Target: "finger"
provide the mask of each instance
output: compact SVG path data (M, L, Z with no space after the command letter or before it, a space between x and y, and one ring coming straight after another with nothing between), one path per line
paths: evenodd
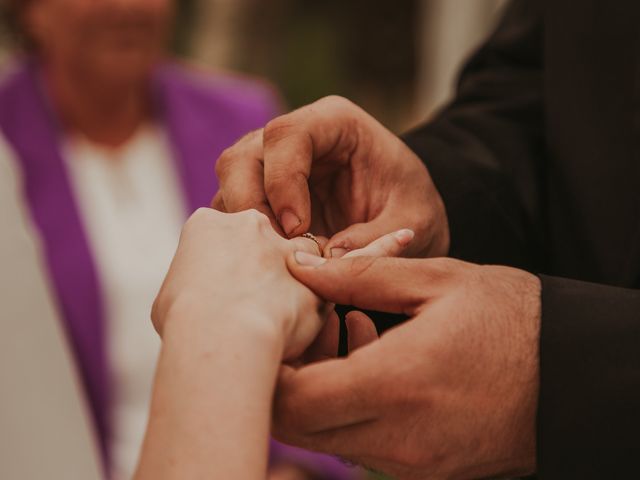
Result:
M326 322L318 336L304 354L303 359L305 363L311 363L336 358L338 354L340 327L340 321L338 315L333 311L329 316Z
M222 194L219 190L212 200L211 204L211 208L218 211L227 213L226 207L225 207L223 199Z
M292 243L291 247L294 251L300 249L308 253L310 253L320 257L322 256L323 246L319 238L315 236L316 240L306 237L300 236L288 240ZM326 239L323 240L326 242Z
M324 236L320 235L315 235L315 239L317 240L322 251L324 251L325 248L328 243L328 238Z
M400 255L412 241L415 235L413 231L409 229L403 229L383 236L375 240L363 248L350 251L341 258L350 258L359 256L382 257L395 257Z
M334 167L348 167L349 157L357 147L357 127L368 117L363 111L347 100L336 97L328 97L273 120L265 127L263 140L264 162L264 189L270 204L286 234L290 237L302 234L309 229L311 218L311 204L308 182L313 162L335 163Z
M248 134L231 147L225 150L216 163L216 173L218 177L220 186L219 191L214 198L216 205L224 204L224 212L233 213L251 209L255 209L268 216L275 230L283 234L273 212L270 207L264 189L264 173L262 156L262 130L257 130Z
M287 258L287 264L292 275L315 292L318 296L336 304L351 305L364 309L406 314L412 316L425 301L440 294L454 278L456 272L464 262L451 259L411 259L368 257L359 257L344 259L320 259L307 255L303 252L297 252Z
M377 217L366 223L356 223L337 233L329 239L326 251L330 253L325 257L339 258L351 251L365 248L390 232L411 229L416 225L416 221L408 215L404 215L393 208L387 206ZM405 245L404 254L412 253L411 244Z
M375 358L375 343L361 349L351 357L329 360L311 364L296 370L289 367L282 367L274 399L274 430L286 436L299 435L308 435L326 430L364 422L376 418L379 412L379 405L373 400L378 386L371 364L379 364L386 359Z
M374 323L365 313L358 311L351 311L346 315L345 320L348 333L348 351L351 353L360 348L378 339L378 334Z

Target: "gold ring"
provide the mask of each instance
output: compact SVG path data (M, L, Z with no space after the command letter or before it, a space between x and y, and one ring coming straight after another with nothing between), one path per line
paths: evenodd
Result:
M317 238L312 234L307 232L307 233L302 234L301 237L307 238L315 242L318 247L320 253L322 256L322 248Z

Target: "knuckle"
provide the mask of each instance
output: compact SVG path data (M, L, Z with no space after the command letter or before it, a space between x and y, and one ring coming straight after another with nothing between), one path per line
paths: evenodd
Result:
M198 207L191 216L189 220L193 222L197 222L206 221L212 217L213 210L209 208L203 207Z
M321 99L320 101L333 108L343 109L346 108L350 109L353 108L357 108L355 104L351 101L343 96L337 95L330 95Z
M183 231L191 229L193 225L199 223L201 218L205 216L204 209L205 208L201 207L194 211L189 217L186 221L183 226Z
M226 209L223 198L222 193L219 191L214 197L211 202L211 208L222 212L227 210Z
M219 179L224 179L229 169L234 163L236 159L235 147L232 146L225 149L221 154L215 164L215 172Z
M295 128L295 124L289 120L288 115L283 115L268 122L264 128L263 139L264 146L267 147L272 146L291 136Z
M231 169L236 167L237 164L244 159L251 159L260 157L260 151L261 146L259 140L264 130L258 129L247 134L234 144L223 150L215 163L215 173L222 182L227 177Z
M304 173L297 171L289 171L282 169L272 169L269 175L265 178L264 185L265 193L269 196L290 190L294 184L297 188L307 185L307 178Z
M259 227L263 227L270 226L270 222L269 218L265 214L254 208L249 208L251 209L245 210L244 214L253 222L253 224Z
M360 127L364 125L362 122L369 118L368 114L359 106L350 100L344 97L336 95L330 96L320 100L322 108L330 112L335 120L341 122L343 127L347 129L347 131L352 131L354 134L358 132Z
M200 225L204 224L211 221L215 215L219 213L212 209L204 207L201 207L194 211L191 215L187 220L183 226L182 230L182 234L188 234L190 231L198 229Z
M249 132L240 138L234 145L238 147L245 147L250 148L256 141L260 139L263 133L263 128L258 128L260 129L253 130Z

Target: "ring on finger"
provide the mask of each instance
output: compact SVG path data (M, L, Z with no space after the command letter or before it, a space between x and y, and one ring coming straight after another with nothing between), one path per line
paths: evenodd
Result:
M320 254L321 256L323 250L317 238L312 234L308 232L303 234L302 233L301 237L307 238L311 240L316 243L317 246Z

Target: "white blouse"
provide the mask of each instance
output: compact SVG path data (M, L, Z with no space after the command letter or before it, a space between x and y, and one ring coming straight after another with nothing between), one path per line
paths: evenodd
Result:
M93 254L106 313L108 351L112 385L111 437L109 441L113 462L112 479L129 479L134 471L147 421L154 372L160 342L150 320L151 306L174 254L187 211L166 135L158 126L147 126L139 130L131 140L118 149L106 149L79 137L68 138L64 152L72 186Z

